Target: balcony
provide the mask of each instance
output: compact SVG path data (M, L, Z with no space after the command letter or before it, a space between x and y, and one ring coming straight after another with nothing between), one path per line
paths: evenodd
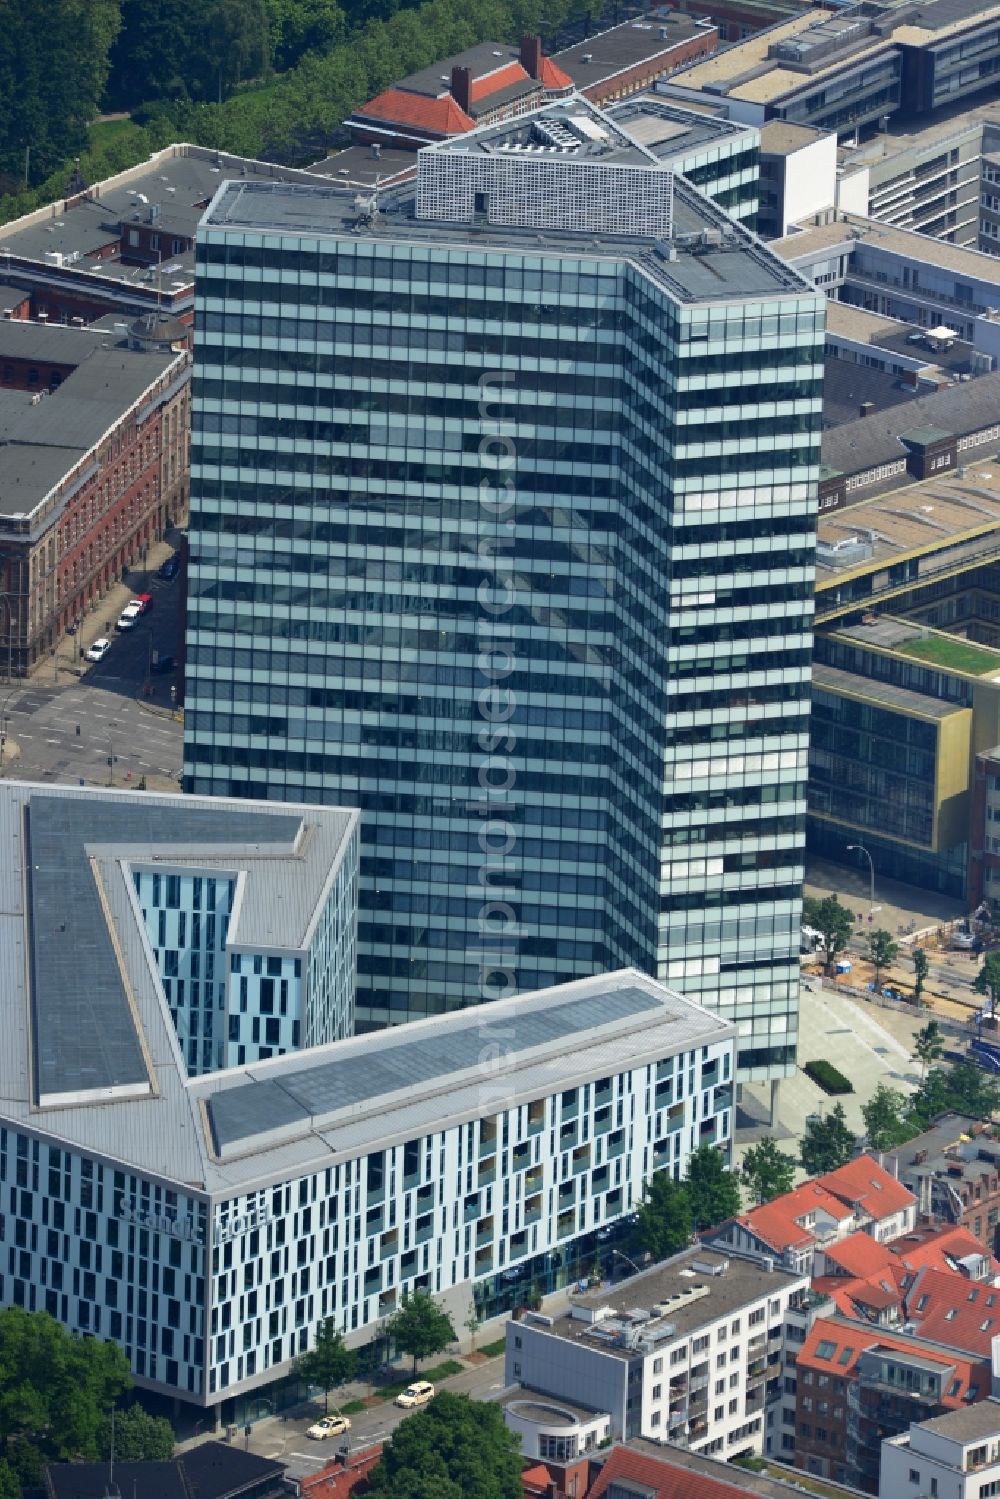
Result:
M480 1276L488 1273L492 1270L493 1262L493 1250L491 1248L477 1251L475 1258L475 1275Z
M476 1238L476 1246L479 1248L493 1244L495 1233L494 1219L491 1216L482 1220L477 1227Z
M496 1180L497 1173L496 1168L496 1158L493 1156L480 1166L478 1174L478 1187L480 1190L489 1185L493 1184Z
M544 1174L541 1167L535 1167L527 1173L524 1179L524 1190L526 1195L531 1195L540 1191L543 1185L543 1180Z
M536 1223L542 1218L542 1200L540 1194L535 1197L527 1200L524 1206L524 1222L526 1226Z

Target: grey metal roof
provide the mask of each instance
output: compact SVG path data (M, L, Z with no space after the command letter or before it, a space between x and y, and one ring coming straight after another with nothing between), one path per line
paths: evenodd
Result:
M954 385L889 410L875 413L824 432L822 442L822 462L842 473L851 474L905 456L907 450L900 440L900 435L922 425L931 425L959 435L975 432L1000 421L1000 371L994 371L967 382Z
M704 33L704 28L696 18L675 11L662 11L654 17L627 21L570 46L552 55L552 61L571 77L579 89L588 88L640 63L652 60L686 40ZM664 61L664 72L671 64L668 56Z
M138 793L0 781L0 1017L5 1041L0 1051L0 1119L164 1182L227 1200L235 1193L289 1179L330 1164L612 1072L648 1064L692 1047L734 1038L733 1025L632 970L579 981L560 988L413 1023L398 1032L360 1036L242 1068L188 1079L143 924L137 917L131 869L158 859L187 869L200 853L191 844L129 841L143 830L126 826L117 839L114 807L138 808ZM56 1103L40 1111L34 1103L29 975L30 931L24 908L25 854L22 838L22 807L38 797L89 808L95 837L77 841L80 860L103 897L102 917L118 948L117 970L128 977L133 1025L137 1028L152 1085L94 1108L90 1103ZM141 806L154 820L154 835L170 808L299 820L305 826L294 856L279 864L245 845L235 861L233 844L213 847L223 867L244 866L247 889L257 877L280 887L297 912L318 897L319 875L358 827L358 813L326 808L144 793ZM297 1078L335 1061L361 1076L385 1052L433 1041L439 1056L450 1056L452 1034L477 1026L486 1048L497 1042L496 1068L475 1066L420 1082L406 1077L393 1095L353 1103L319 1119L304 1119ZM220 1153L210 1131L208 1106L223 1094L263 1082L274 1085L263 1095L268 1129ZM521 1049L506 1050L505 1031L520 1032L522 1015L535 1038L546 1031L531 1018L551 1008L580 1004L600 1021L586 1028ZM69 905L60 879L46 890L45 935L59 946L67 937L59 928ZM57 1043L68 1050L90 1011L75 997L68 1017L51 1005L46 1015L72 1039ZM655 1006L614 998L622 989L653 996ZM301 1085L311 1101L312 1080Z
M378 200L383 211L375 225L359 227L355 192L346 188L318 188L281 184L225 183L206 212L202 231L245 230L317 237L350 235L352 239L479 249L525 255L567 255L635 264L681 303L817 295L813 284L679 176L674 187L674 235L697 234L704 229L723 229L728 236L726 244L703 254L678 243L676 260L668 264L655 255L651 237L517 228L492 224L437 222L415 218L415 185L407 183L384 192ZM659 163L650 162L650 171L662 170Z
M400 1092L430 1084L439 1089L449 1087L454 1075L482 1065L484 1038L481 1014L476 1012L449 1031L446 1051L436 1033L413 1039L404 1032L391 1043L384 1042L365 1056L335 1057L283 1080L250 1081L213 1097L208 1104L215 1140L220 1148L290 1123L331 1116L354 1105L376 1102L381 1106ZM534 1010L524 1006L514 1011L503 1032L506 1053L527 1052L543 1046L571 1046L573 1037L603 1025L616 1024L662 1008L657 996L636 987L615 987Z
M290 850L301 826L301 818L190 805L181 797L165 805L137 798L112 805L35 793L25 801L32 960L31 992L36 1083L38 1098L148 1085L149 1079L140 1034L91 862L94 845L146 845L152 850L191 848L203 853L205 845L268 844Z
M950 1411L940 1416L929 1418L919 1423L920 1429L940 1435L960 1443L1000 1436L1000 1402L992 1397L961 1409Z
M812 682L814 690L860 697L870 703L883 706L889 711L895 710L929 719L943 719L963 710L963 705L886 683L878 680L817 663L813 665ZM838 636L851 633L843 630Z
M91 332L0 320L0 363L7 353L19 359L38 359L40 379L38 392L0 388L0 516L19 517L28 515L131 406L175 363L179 375L185 367L185 356L169 352L140 352ZM76 365L55 390L49 391L46 364Z

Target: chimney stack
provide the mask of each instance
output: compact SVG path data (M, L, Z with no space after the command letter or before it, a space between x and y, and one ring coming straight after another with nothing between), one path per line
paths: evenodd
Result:
M470 69L453 65L451 77L451 93L456 102L467 115L470 111L471 101L472 75Z
M542 48L540 35L534 35L524 34L520 42L520 63L531 78L537 80L541 78L542 54Z
M875 403L870 400L866 400L860 403L859 414L861 418L869 417L875 410Z

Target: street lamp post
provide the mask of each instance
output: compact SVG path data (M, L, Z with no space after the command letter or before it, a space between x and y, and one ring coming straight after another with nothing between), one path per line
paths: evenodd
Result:
M867 848L862 845L857 844L847 845L847 851L857 851L862 853L868 861L870 877L870 916L874 914L875 906L875 886L874 863L871 855Z
M108 743L108 781L107 783L110 788L113 784L113 765L114 761L113 742L109 736Z
M0 769L3 765L8 721L8 705L18 688L12 688L6 695L3 700L2 708L0 708Z

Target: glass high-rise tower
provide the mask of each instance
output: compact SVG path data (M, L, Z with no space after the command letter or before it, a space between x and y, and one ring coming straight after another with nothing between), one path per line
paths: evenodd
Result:
M794 1064L823 337L822 295L623 128L579 98L421 152L416 180L373 200L338 188L223 184L199 229L185 759L189 791L353 804L363 811L358 1022L377 1025L629 964L656 975L737 1022L742 1077L779 1078Z

